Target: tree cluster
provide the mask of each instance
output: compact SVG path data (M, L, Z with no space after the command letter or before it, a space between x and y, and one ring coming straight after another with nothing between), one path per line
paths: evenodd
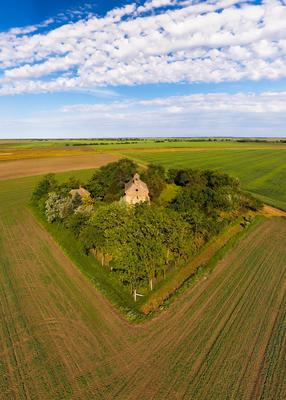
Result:
M137 165L132 161L128 159L122 159L117 162L110 163L102 167L95 171L90 180L88 181L86 186L87 188L95 199L104 201L110 203L114 201L118 201L124 193L124 188L125 184L135 173L137 169Z
M192 234L188 224L174 211L144 204L140 204L133 207L129 207L121 203L104 204L96 208L78 236L86 252L92 250L101 261L102 265L108 267L120 280L124 285L128 285L132 291L149 285L151 291L153 289L154 281L165 277L168 270L182 260L186 260L193 250Z
M235 217L242 208L256 209L260 207L260 202L240 189L239 181L223 173L209 170L194 170L190 169L180 170L171 169L166 172L162 166L151 165L141 174L142 180L146 182L150 191L151 205L144 203L131 206L119 201L124 192L124 184L130 180L139 167L127 158L114 163L109 164L97 170L85 185L91 193L92 197L83 198L79 196L70 197L69 191L79 186L80 182L73 177L60 185L51 174L44 177L37 186L33 194L33 200L40 208L49 222L57 222L63 224L77 239L86 253L93 253L101 263L103 268L106 268L133 292L151 290L157 282L165 278L169 271L181 265L205 243ZM161 196L169 188L176 188L171 192L175 195L162 206Z

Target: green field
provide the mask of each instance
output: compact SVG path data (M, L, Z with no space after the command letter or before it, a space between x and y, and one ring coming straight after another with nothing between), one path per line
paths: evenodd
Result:
M239 148L243 149L250 148L271 148L275 149L279 147L286 148L286 144L278 140L257 141L241 142L231 138L227 139L211 139L205 138L198 139L194 138L180 139L149 138L143 139L133 138L135 139L118 139L83 139L43 140L0 140L0 150L11 149L20 149L18 150L29 149L40 150L41 148L46 149L61 149L67 147L88 147L100 150L116 150L133 149L137 150L144 149L180 149L184 148L197 149L227 148L225 149Z
M110 282L109 290L102 293L105 276L98 264L79 253L77 243L55 226L40 225L29 207L29 200L33 189L40 176L0 182L0 400L32 399L39 400L133 399L252 400L282 400L286 398L285 370L286 328L286 218L265 219L244 232L233 248L229 247L210 275L175 296L171 305L153 319L137 325L126 321L112 304L120 303L127 309L132 307L128 297L115 282ZM109 153L128 156L142 163L159 162L167 167L178 168L192 167L220 169L240 178L244 187L278 207L286 209L286 145L265 143L203 142L158 143L150 140L143 144L112 144L105 142L97 147ZM61 142L39 142L19 143L12 144L15 151L43 147L44 151L66 145ZM93 171L82 171L58 174L59 180L74 175L86 180Z
M225 147L225 144L219 143L212 143L202 148L197 148L177 150L173 149L169 151L157 151L159 150L125 152L124 155L130 157L139 162L148 163L159 163L168 168L199 168L204 169L209 168L224 171L235 177L239 178L244 189L251 191L255 195L260 196L263 201L282 209L286 210L286 146L260 145L264 147L260 150L256 144L239 146L235 145L230 148Z
M286 398L285 370L286 328L286 268L286 224L284 218L271 218L256 226L220 261L211 275L183 293L167 310L153 320L137 325L125 322L101 293L96 290L62 251L56 242L35 219L27 206L33 188L39 176L0 182L0 386L0 400L37 399L43 400L82 399L141 399L246 400L282 400ZM80 171L79 175L86 179L91 172Z
M239 178L244 189L248 190L257 196L263 201L286 211L286 143L266 141L256 142L239 142L229 139L225 141L207 141L185 140L169 141L150 139L125 141L114 139L112 140L89 140L13 141L0 141L0 152L5 163L10 159L33 158L33 152L38 157L51 157L67 155L71 155L103 153L129 157L140 163L159 163L168 168L199 168L204 169L208 168L221 170Z

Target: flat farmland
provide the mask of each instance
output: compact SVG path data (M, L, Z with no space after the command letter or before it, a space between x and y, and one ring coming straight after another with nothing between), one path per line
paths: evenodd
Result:
M286 144L282 143L253 142L217 141L169 141L146 139L147 140L125 142L105 140L98 141L78 140L50 141L0 141L0 180L26 176L38 175L50 172L58 172L99 167L107 162L115 161L121 157L129 157L142 164L159 163L168 168L208 168L221 170L239 178L244 189L248 190L260 198L265 202L282 209L286 210Z
M235 177L238 177L242 183L243 188L261 197L262 200L286 211L286 146L282 145L252 144L238 145L234 144L226 146L222 143L207 143L206 146L179 149L177 148L169 149L139 150L125 151L123 154L132 158L141 163L157 163L161 164L167 168L199 168L204 169L208 168L220 170L226 172Z
M117 161L119 157L118 156L105 153L86 152L80 155L69 155L67 154L59 156L55 156L51 151L47 152L48 157L43 157L43 155L35 160L36 159L21 159L10 161L0 161L0 180L11 179L18 177L32 176L37 175L66 171L84 169L97 168L110 162Z
M57 244L32 216L27 206L32 189L38 178L31 177L0 182L0 400L31 399L123 399L207 399L211 400L242 399L284 400L286 396L286 222L285 218L271 218L254 227L218 264L212 274L187 291L169 308L154 319L138 325L128 323L122 318L64 254Z

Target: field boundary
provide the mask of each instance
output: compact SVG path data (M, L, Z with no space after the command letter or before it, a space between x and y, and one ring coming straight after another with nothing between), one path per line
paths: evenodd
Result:
M80 271L92 284L98 291L104 295L107 300L111 303L118 312L128 320L138 320L142 315L137 309L132 297L116 280L109 276L107 278L107 273L105 269L101 267L96 258L91 255L85 255L82 253L77 241L65 228L59 225L48 223L37 208L31 204L28 207L36 220L51 236L59 246L63 252L74 264Z
M230 250L235 246L242 236L246 235L251 231L250 228L256 226L265 219L261 216L257 216L246 229L241 226L239 221L232 225L227 227L223 232L211 240L188 264L177 271L158 288L156 292L151 293L147 301L139 308L145 315L153 312L160 308L164 308L169 304L173 302L176 297L181 293L184 288L187 288L210 273L215 267L217 262Z
M286 211L286 203L282 201L269 198L269 197L262 195L250 190L247 190L245 191L251 194L259 200L266 204L284 212Z
M208 278L208 277L214 270L219 262L232 250L239 244L239 242L249 235L255 229L264 222L265 222L266 218L264 215L257 215L250 225L243 229L239 231L234 235L215 253L213 257L210 258L208 262L199 266L181 285L174 291L170 297L164 300L160 307L161 310L168 308L178 297L182 295L190 288Z

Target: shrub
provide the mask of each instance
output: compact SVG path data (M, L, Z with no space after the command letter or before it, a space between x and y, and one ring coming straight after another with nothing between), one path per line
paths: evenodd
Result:
M66 197L62 198L60 195L55 192L52 192L48 194L48 198L45 203L45 213L46 217L49 222L53 222L57 220L63 220L73 213L74 210L73 207L72 199L70 197Z
M40 181L37 185L32 195L32 199L34 202L38 202L42 197L47 196L49 192L55 191L57 187L57 182L55 178L55 174L46 174Z

